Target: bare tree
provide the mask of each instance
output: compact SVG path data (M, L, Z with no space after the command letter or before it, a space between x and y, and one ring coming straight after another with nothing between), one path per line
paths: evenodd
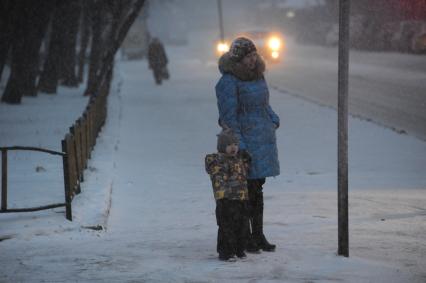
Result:
M105 0L92 0L90 9L91 13L91 35L92 33L91 41L90 58L88 74L88 79L87 86L86 90L84 94L88 95L92 94L94 90L93 85L95 84L96 76L99 66L101 57L102 47L102 34L104 27L102 18L105 13Z
M16 13L15 5L14 1L10 0L5 0L0 2L0 80L2 75L3 69L10 51L12 36L12 29L14 25L14 21L17 18L12 16Z
M93 72L94 78L89 73L89 79L85 95L89 95L96 94L99 87L104 81L108 74L112 73L114 57L117 51L123 42L130 28L136 19L142 8L144 6L145 0L138 0L134 2L130 1L124 1L120 3L115 3L111 0L102 3L108 5L111 10L114 20L110 22L109 31L106 48L102 50L102 66L98 65L96 71ZM96 37L94 33L92 37Z
M86 57L86 52L88 45L90 37L90 31L91 31L90 27L91 21L90 16L90 12L89 8L90 8L88 1L83 1L82 6L81 20L80 27L80 45L78 57L78 65L77 78L80 83L83 82L84 72L84 65Z
M65 33L64 29L65 27L64 18L66 18L67 8L66 1L57 0L52 21L50 34L50 38L47 56L44 63L43 70L40 76L38 84L38 89L43 92L51 94L55 94L57 90L59 78L59 69L62 63L60 63L65 40L64 39Z
M57 88L60 81L65 85L73 87L78 85L78 81L76 75L76 46L81 8L81 0L67 0L69 1L56 0L57 4L55 8L51 29L49 47L47 57L45 60L42 74L41 74L38 87L40 91L47 93L53 94L57 92Z
M53 0L47 0L40 3L29 0L15 1L11 16L15 18L12 26L12 52L11 73L5 90L2 97L2 101L15 104L20 103L23 95L28 95L35 96L36 92L35 83L38 71L38 60L40 47L47 28Z
M11 48L12 52L11 75L1 100L8 103L20 103L22 95L36 95L35 83L37 78L41 44L46 32L50 17L51 23L47 55L43 65L43 69L38 82L38 90L48 93L56 93L59 81L63 78L63 83L72 87L78 82L75 73L76 51L76 45L82 0L46 0L42 1L24 0L5 0L0 3L1 22L0 31L0 63L2 68L9 49ZM92 40L87 89L85 93L94 95L102 83L112 77L114 56L121 45L128 31L145 3L145 0L91 0L88 5L85 5L83 18L87 27L89 10L91 16ZM79 73L82 77L84 57L88 36L87 30L82 29L81 40L82 51L79 55ZM11 17L2 17L9 14ZM11 42L10 47L6 42Z
M76 51L77 37L79 29L79 22L81 11L81 0L68 0L67 7L67 12L65 16L64 22L65 26L63 40L64 38L64 44L62 60L60 60L60 79L62 80L62 84L69 87L74 87L78 86L78 80L76 74Z
M29 31L25 38L25 44L27 52L23 54L26 67L26 74L25 78L22 82L23 86L23 94L30 96L37 96L36 79L39 74L39 68L40 48L46 33L49 22L54 10L55 4L55 0L45 0L39 3L35 3L32 0L29 6L28 19Z
M5 31L2 30L2 40L1 44L4 51L3 56L3 61L5 61L9 52L13 48L16 50L22 48L23 34L22 30L18 29L18 25L22 24L23 18L19 11L23 9L19 2L15 3L12 1L8 1L4 3L3 9L9 9L10 14L7 16L7 10L2 11L2 17L5 24ZM20 94L19 85L17 82L16 78L19 73L19 67L23 65L15 59L11 64L11 74L10 74L7 86L1 98L2 102L13 104L19 104L21 101L22 94ZM3 15L6 15L4 18L3 19Z

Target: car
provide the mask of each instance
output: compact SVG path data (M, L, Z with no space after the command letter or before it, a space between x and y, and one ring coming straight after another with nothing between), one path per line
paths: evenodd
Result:
M238 36L246 37L252 40L256 46L260 55L270 62L278 62L281 60L285 50L285 46L284 37L280 33L262 30L255 30L251 31L247 31L240 34Z
M219 57L223 55L224 53L228 52L230 47L230 43L226 40L220 40L216 42L216 55Z
M242 32L236 34L233 38L242 37L248 38L252 40L256 46L259 54L263 57L269 62L278 62L282 59L285 49L285 43L283 35L277 32L273 32L262 30L254 30L250 31L246 31ZM231 40L222 40L217 42L216 47L216 52L219 57L230 49Z

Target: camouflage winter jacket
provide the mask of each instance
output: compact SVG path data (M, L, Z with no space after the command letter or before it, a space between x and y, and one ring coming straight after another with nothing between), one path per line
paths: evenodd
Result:
M214 195L215 199L248 200L247 179L247 174L250 161L250 157L247 155L228 156L222 153L206 154L205 163L205 167L207 172L210 176L212 183Z

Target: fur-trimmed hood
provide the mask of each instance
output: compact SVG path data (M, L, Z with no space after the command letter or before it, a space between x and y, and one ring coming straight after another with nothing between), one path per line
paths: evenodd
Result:
M263 78L263 74L265 70L265 63L261 56L257 55L256 69L252 70L249 70L244 66L242 62L236 62L231 59L228 52L220 57L218 65L219 65L219 70L222 74L225 73L229 73L235 76L239 79L243 81L253 81L258 80Z

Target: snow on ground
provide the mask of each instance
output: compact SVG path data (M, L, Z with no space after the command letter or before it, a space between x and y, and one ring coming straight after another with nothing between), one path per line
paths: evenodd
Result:
M58 95L40 94L36 97L24 97L21 105L0 104L0 146L25 146L38 147L61 152L61 141L69 130L69 128L82 113L88 101L87 97L82 97L83 88L75 89L69 89L60 87ZM19 208L34 207L56 203L64 203L64 186L62 166L62 157L39 152L25 151L8 151L8 208ZM29 214L1 214L0 237L28 236L34 234L45 234L47 230L57 230L64 220L63 208L58 208L53 210L37 212Z
M426 249L425 198L426 180L423 171L426 166L426 143L361 120L350 118L350 258L337 257L337 197L336 188L337 116L334 110L316 105L284 93L271 90L271 104L283 121L278 136L282 174L275 178L269 178L265 186L265 228L268 238L279 246L275 253L249 254L247 259L231 263L219 262L215 250L217 229L214 214L214 203L209 179L204 170L204 155L215 150L217 131L217 111L213 88L219 75L212 62L195 58L190 50L168 47L172 79L160 87L155 86L145 61L122 62L109 101L109 115L86 172L81 194L73 202L74 222L65 221L62 209L26 214L0 214L0 238L11 238L0 242L0 282L315 282L426 282ZM43 95L37 98L26 98L21 106L0 105L0 145L36 145L58 150L60 141L67 129L81 113L88 101L80 96L82 90L61 89L60 95L52 97ZM61 166L47 156L22 155L11 158L10 192L16 191L15 196L11 196L11 205L30 205L34 202L62 199ZM104 225L104 231L92 231L82 226ZM47 171L35 172L36 165L42 166Z

